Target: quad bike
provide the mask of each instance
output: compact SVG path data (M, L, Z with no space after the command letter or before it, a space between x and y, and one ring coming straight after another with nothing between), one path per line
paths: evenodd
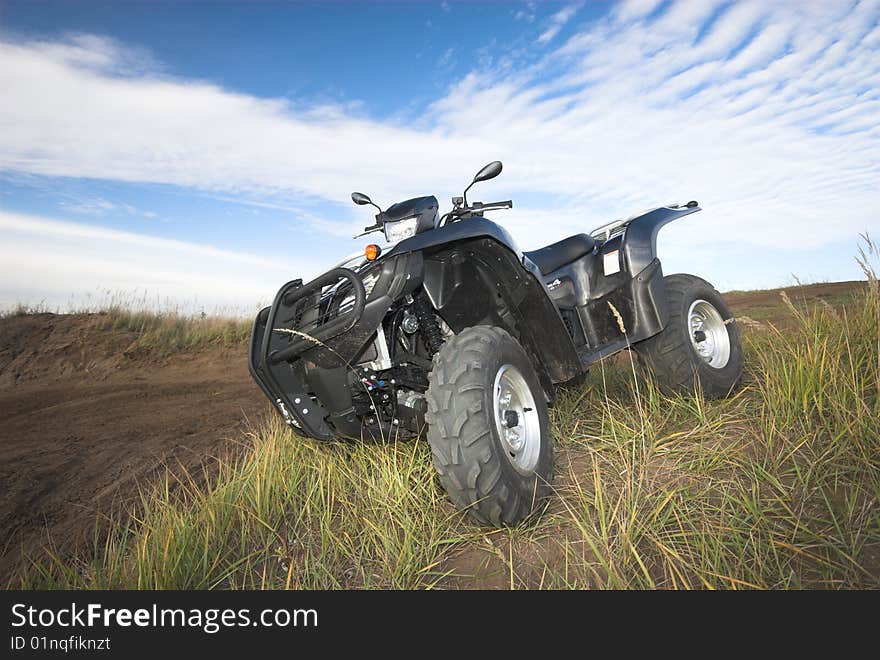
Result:
M665 224L700 210L696 202L665 206L576 235L531 252L520 252L508 232L484 216L489 211L512 208L512 202L468 203L467 192L475 183L497 177L503 166L497 160L484 167L441 218L435 196L420 197L395 204L383 211L364 194L352 193L354 204L376 206L375 223L362 233L383 231L388 245L372 245L306 284L297 278L280 288L271 306L260 311L253 327L249 356L250 372L287 424L301 434L324 441L335 437L401 439L417 436L425 426L440 481L456 505L482 524L513 525L533 513L548 495L555 463L547 406L555 400L555 386L577 378L599 360L630 347L664 392L699 392L708 397L725 397L738 382L743 364L739 330L723 298L708 282L691 275L664 276L656 252L657 233Z

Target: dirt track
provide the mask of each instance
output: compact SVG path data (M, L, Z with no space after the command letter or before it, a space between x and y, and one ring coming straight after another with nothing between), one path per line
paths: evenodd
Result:
M92 540L96 520L133 502L140 486L149 484L168 466L198 472L215 464L216 457L241 449L246 425L271 409L247 372L244 344L234 349L218 348L161 356L132 349L136 334L98 329L95 316L38 314L0 318L0 530L0 586L7 584L21 562L22 551L31 553L50 542L62 553ZM790 317L777 290L733 294L727 297L736 315L751 314L763 321L784 322ZM835 305L854 289L854 283L829 283L788 291L793 300L823 298Z
M734 313L740 318L744 316L760 321L769 321L778 326L791 325L795 320L782 302L781 292L785 291L792 303L799 307L806 303L813 304L822 301L836 307L844 306L853 294L866 286L866 282L841 282L821 283L780 289L727 293L725 298Z
M137 498L138 486L146 484L167 465L195 470L242 446L247 420L256 420L269 406L247 373L243 344L238 350L216 348L194 354L180 353L160 359L127 351L135 338L133 334L96 330L94 317L41 315L0 319L0 527L3 531L0 561L0 584L6 584L21 561L22 551L33 552L49 541L62 551L91 540L96 519Z

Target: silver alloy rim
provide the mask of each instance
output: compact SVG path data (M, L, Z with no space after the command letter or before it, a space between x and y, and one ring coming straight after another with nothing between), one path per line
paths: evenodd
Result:
M692 303L688 312L688 325L691 342L698 355L711 367L720 369L726 366L730 357L730 340L727 327L718 310L712 304L700 298Z
M507 458L516 470L524 474L533 472L538 462L541 449L541 437L540 422L533 395L525 379L519 370L511 364L505 364L499 368L495 378L493 389L493 407L496 430Z

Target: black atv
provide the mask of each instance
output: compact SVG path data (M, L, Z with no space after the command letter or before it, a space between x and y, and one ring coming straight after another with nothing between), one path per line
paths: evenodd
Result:
M664 224L700 210L696 202L666 206L574 236L532 252L520 252L508 232L483 216L489 211L512 208L512 202L468 203L467 192L474 183L497 177L503 166L497 160L484 167L441 218L436 197L420 197L396 204L383 211L362 193L352 193L354 203L377 206L376 222L363 232L383 231L388 245L373 245L306 284L299 279L286 283L255 320L248 361L251 374L284 419L296 432L322 441L336 437L396 439L415 437L425 426L441 482L454 502L482 524L511 525L529 516L549 493L554 464L548 405L554 401L555 385L575 379L599 360L630 347L666 392L699 392L708 397L725 397L739 380L743 364L739 329L723 299L709 283L692 275L663 275L656 253L657 233Z

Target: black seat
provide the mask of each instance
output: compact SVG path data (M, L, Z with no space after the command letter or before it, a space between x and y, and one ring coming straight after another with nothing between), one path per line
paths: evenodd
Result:
M537 265L542 275L546 275L592 251L595 245L595 240L587 234L577 234L569 237L535 251L522 253Z

